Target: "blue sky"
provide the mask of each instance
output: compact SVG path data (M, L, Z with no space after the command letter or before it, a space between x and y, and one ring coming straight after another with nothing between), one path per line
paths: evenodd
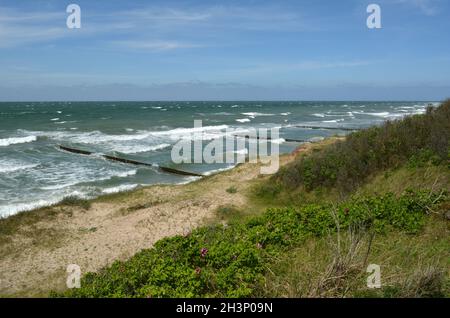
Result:
M329 1L321 0L267 1L199 0L169 1L128 1L110 0L88 1L75 0L67 1L0 1L0 100L101 100L268 99L358 99L440 100L450 96L450 2L445 0L359 0ZM76 2L81 8L81 29L67 29L66 24L66 6ZM381 8L382 29L368 29L366 6L371 3L379 4Z

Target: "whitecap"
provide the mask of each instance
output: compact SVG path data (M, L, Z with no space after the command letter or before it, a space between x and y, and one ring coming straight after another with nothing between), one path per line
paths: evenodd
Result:
M19 213L19 212L28 211L40 208L45 206L49 206L55 204L61 200L55 199L51 199L53 200L40 200L30 203L23 203L13 204L2 206L0 206L0 217L6 217Z
M136 184L124 184L126 185L121 185L116 187L106 188L102 190L102 193L106 194L110 194L122 192L129 191L134 189L140 185Z
M100 178L93 178L89 180L79 180L63 184L59 184L46 186L40 188L40 189L45 190L57 190L66 188L82 183L91 182L95 182L109 180L115 177L118 178L127 178L125 177L136 175L137 171L138 170L131 170L127 171L115 173L114 173L106 177Z
M34 168L38 166L38 164L22 164L18 163L14 164L2 163L0 165L0 173L20 171L21 170L25 170Z
M233 151L233 153L238 154L244 154L244 155L248 154L248 149L246 148L244 148L239 150Z
M390 113L388 112L378 112L372 113L368 112L364 112L363 114L372 116L381 117L389 117Z
M170 144L164 143L162 144L150 146L142 145L125 145L119 146L121 145L116 145L114 146L114 150L120 152L128 154L140 153L154 151L164 149L171 146Z
M207 176L221 172L226 171L233 169L236 165L234 165L232 166L226 167L208 171L204 173L203 174L203 175Z
M324 123L335 123L345 120L343 119L335 119L333 120L327 120L321 121Z
M242 115L249 116L253 118L259 116L273 116L274 114L265 113L255 112L244 112L246 113L241 113Z
M28 136L26 137L17 137L0 139L0 146L8 146L13 144L17 144L33 142L37 140L37 137L35 136Z

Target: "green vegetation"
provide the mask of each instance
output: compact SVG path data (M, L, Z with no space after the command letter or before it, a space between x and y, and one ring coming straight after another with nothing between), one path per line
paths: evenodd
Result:
M401 120L387 121L384 125L363 130L350 134L345 140L339 141L319 151L306 156L299 156L297 160L281 168L260 190L260 194L274 197L285 190L292 191L300 188L307 191L316 190L323 188L334 188L341 194L348 194L363 184L371 177L382 171L399 167L408 162L411 167L423 165L428 162L438 165L449 160L450 152L450 99L436 108L428 108L426 114L407 117Z
M216 214L221 221L233 221L243 217L243 213L233 205L222 205L217 208L216 213Z
M0 258L8 254L19 251L11 249L11 242L16 234L20 233L30 240L23 246L30 245L40 245L50 247L57 246L59 243L59 239L64 236L64 232L51 228L43 227L39 226L42 221L56 218L59 212L60 213L67 215L72 212L52 207L44 207L31 213L25 212L21 212L5 218L0 218Z
M227 192L231 194L237 193L237 188L234 186L232 186L228 188L227 187L226 192Z
M89 273L82 278L82 288L68 291L60 296L81 297L244 297L255 296L261 293L268 270L274 260L281 258L309 239L325 237L339 229L351 229L356 233L388 233L396 230L406 233L417 233L423 229L427 211L438 207L440 203L446 200L447 195L417 191L408 191L399 197L390 194L374 197L355 197L338 206L314 204L296 208L270 209L261 216L251 218L244 223L236 222L224 227L223 225L200 228L185 236L178 236L161 240L151 249L144 250L125 262L118 261L97 273Z

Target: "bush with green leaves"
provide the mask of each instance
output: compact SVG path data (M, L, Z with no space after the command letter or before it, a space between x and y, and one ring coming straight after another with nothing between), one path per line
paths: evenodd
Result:
M263 214L243 222L235 222L226 226L220 225L200 228L185 236L177 236L160 240L150 249L143 250L126 261L118 261L96 273L88 273L82 279L80 289L73 289L61 294L52 293L56 297L250 297L263 285L265 272L269 263L298 246L308 237L320 237L336 231L337 225L341 228L357 225L380 232L385 232L392 228L411 233L417 233L422 227L427 209L445 199L446 195L415 191L408 191L399 197L389 194L381 196L352 198L338 206L314 204L306 205L299 208L290 207L269 209Z
M346 194L350 193L365 182L367 178L379 172L399 167L409 161L410 166L420 166L430 162L434 165L449 162L450 130L450 99L438 107L429 107L425 114L409 116L399 120L389 121L380 126L376 126L349 134L345 140L336 142L320 151L299 157L291 163L281 168L260 190L261 194L274 196L283 191L291 191L300 187L309 191L322 187L330 188L336 187L340 193Z

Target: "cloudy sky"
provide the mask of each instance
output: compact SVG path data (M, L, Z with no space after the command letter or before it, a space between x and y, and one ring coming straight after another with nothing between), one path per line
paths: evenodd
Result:
M47 1L35 0L13 1L0 0L0 100L196 100L209 99L232 100L258 99L349 100L439 100L450 96L450 2L445 0L345 0L341 1L311 0L240 0L127 1L111 0L87 1L78 0L62 1ZM367 29L367 7L371 2L381 6L382 29ZM81 29L68 29L66 8L71 2L81 6Z

